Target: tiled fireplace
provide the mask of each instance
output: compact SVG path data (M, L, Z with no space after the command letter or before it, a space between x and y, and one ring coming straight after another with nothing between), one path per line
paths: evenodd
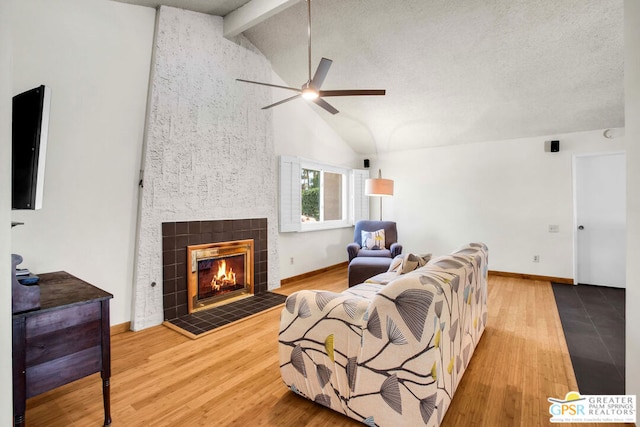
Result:
M197 259L196 253L202 254L202 262L196 261L195 268L197 272L197 264L208 268L206 259L212 259L216 266L223 264L215 259L226 260L231 264L238 256L228 253L227 247L248 246L250 241L253 248L253 254L244 258L252 262L252 266L247 266L246 271L254 277L242 278L242 282L249 285L244 290L236 289L230 284L232 272L228 273L228 278L222 279L201 275L213 289L232 289L231 294L244 293L262 294L267 292L267 253L267 218L252 219L170 222L162 223L163 304L164 320L171 320L190 314L190 301L188 285L189 279L197 281L197 275L194 276L193 259ZM203 299L217 304L221 299L220 295L212 297L206 292ZM208 249L219 247L218 243L223 243L219 258L215 257L221 249ZM191 311L196 311L205 307L195 304Z

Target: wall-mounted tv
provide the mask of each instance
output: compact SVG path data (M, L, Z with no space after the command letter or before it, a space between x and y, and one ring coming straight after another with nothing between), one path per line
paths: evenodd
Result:
M45 165L51 93L48 87L43 85L17 95L13 97L12 140L12 209L42 209Z

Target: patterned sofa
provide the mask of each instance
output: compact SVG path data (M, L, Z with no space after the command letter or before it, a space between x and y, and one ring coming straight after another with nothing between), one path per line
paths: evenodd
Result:
M281 315L279 338L279 354L282 379L291 390L300 395L371 426L436 426L440 424L486 325L487 319L487 269L488 249L483 243L473 243L460 248L449 255L434 258L427 264L384 285L369 283L359 284L341 293L306 290L289 295Z

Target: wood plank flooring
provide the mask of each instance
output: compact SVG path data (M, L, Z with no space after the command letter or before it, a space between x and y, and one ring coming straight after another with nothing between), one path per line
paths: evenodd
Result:
M279 376L277 348L277 336L280 307L227 327L197 340L191 340L161 325L139 332L125 332L112 337L111 407L114 426L358 426L362 424L294 395L283 384ZM577 389L550 283L516 278L491 276L489 282L489 319L487 327L444 420L442 426L550 426L547 397L563 398L567 392ZM28 427L99 426L103 420L101 381L98 375L93 375L28 400L26 418ZM306 278L286 285L279 292L289 294L300 289L322 289L339 292L347 288L346 268L339 268L315 277Z

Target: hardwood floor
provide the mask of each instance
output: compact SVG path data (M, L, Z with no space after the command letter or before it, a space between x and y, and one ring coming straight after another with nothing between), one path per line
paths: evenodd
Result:
M219 330L198 340L191 340L161 325L139 332L125 332L112 337L111 407L114 426L331 426L358 426L362 424L297 396L284 386L279 376L277 348L278 321L281 309L277 308ZM550 283L516 278L491 276L489 282L489 318L488 325L443 422L442 426L550 426L547 397L563 398L567 392L577 389ZM103 418L100 378L94 375L28 400L26 418L28 426L99 426ZM278 292L289 294L300 289L319 289L341 291L347 288L346 268L339 268L315 277L306 278L287 285Z

